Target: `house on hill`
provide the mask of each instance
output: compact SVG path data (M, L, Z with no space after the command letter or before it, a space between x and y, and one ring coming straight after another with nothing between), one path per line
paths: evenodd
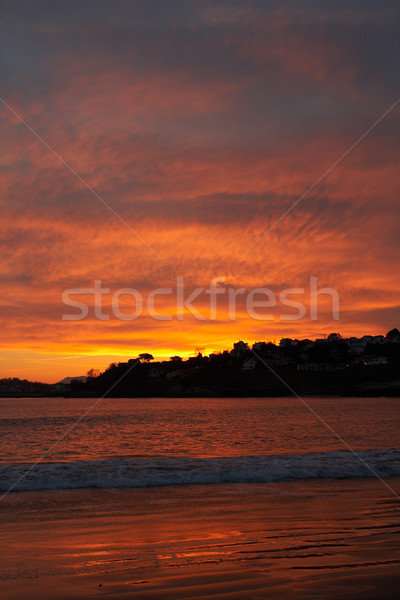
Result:
M388 364L388 358L385 356L365 356L362 361L362 365L367 366L384 366Z
M257 368L257 362L255 359L251 358L243 362L243 364L241 370L244 371L251 371Z

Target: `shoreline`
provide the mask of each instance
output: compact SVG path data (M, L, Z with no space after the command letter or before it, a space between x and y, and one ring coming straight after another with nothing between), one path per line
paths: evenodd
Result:
M259 398L260 399L274 399L272 398L289 399L296 398L296 395L289 395L286 389L285 393L280 394L275 392L267 395L258 395L253 392L246 395L236 395L231 393L224 395L218 395L210 396L206 394L187 394L181 395L177 394L173 395L141 395L135 396L125 395L107 395L102 397L109 399L169 399L173 398L180 399L191 398L203 398L224 399L228 398L243 399ZM378 393L368 393L368 390L363 390L358 393L340 393L336 391L331 393L323 392L299 392L298 395L305 398L350 398L354 399L373 398L400 398L400 392L397 390L390 389L386 390L382 390ZM28 394L14 395L10 394L4 395L0 395L0 399L42 399L44 398L57 399L81 398L86 399L98 399L99 395L93 394L93 395L78 393L80 394L59 394L55 395L49 394L40 395L34 394Z
M4 600L21 600L31 596L47 600L70 600L92 598L114 600L133 597L140 600L212 598L237 599L285 598L294 599L325 598L335 600L382 598L388 600L396 597L400 580L399 522L400 502L379 480L361 480L297 481L263 484L188 485L178 487L30 492L6 496L1 505L3 520L1 539L3 566L0 584ZM395 493L400 493L400 478L390 478Z

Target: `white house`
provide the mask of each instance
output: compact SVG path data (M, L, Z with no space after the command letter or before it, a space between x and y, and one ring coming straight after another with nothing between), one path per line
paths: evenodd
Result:
M371 357L365 357L361 363L365 366L383 366L388 364L388 360L387 357L383 356L373 356Z
M244 362L241 370L244 371L248 371L253 370L255 369L257 365L257 361L255 359L251 358Z
M279 347L284 348L297 345L297 340L295 340L288 338L283 338L280 340Z
M326 363L316 363L309 362L305 363L298 363L297 366L297 371L316 372L323 372L332 370L332 367Z
M249 350L249 347L247 343L240 340L234 344L233 350L230 351L230 354L235 357L238 357Z
M377 335L373 337L372 343L375 344L383 344L387 343L388 339L384 337L386 336L381 335Z
M357 338L352 337L347 340L347 344L350 352L355 355L357 356L362 354L363 353L366 346L366 342L364 342L361 340Z

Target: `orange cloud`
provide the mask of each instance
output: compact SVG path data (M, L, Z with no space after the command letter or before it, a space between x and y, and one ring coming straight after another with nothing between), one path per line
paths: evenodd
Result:
M270 10L244 5L228 11L219 5L190 9L190 15L178 25L172 14L161 24L154 15L124 19L99 12L97 23L86 23L82 32L67 18L63 24L49 11L37 25L10 20L14 43L29 44L35 61L24 63L16 50L5 76L7 101L29 124L130 227L126 227L4 106L0 112L5 150L1 162L0 309L3 349L0 372L51 380L70 374L70 364L78 375L92 366L102 368L115 358L134 355L158 343L154 355L188 354L201 345L209 352L231 346L235 340L278 339L283 336L316 337L337 329L344 334L383 333L398 323L398 160L398 106L316 185L312 186L393 103L392 67L384 45L377 54L369 35L375 16L347 14L346 20L325 8L300 14L284 9ZM183 277L189 290L209 286L213 277L223 277L233 289L268 287L278 295L283 288L308 288L311 275L318 277L319 285L337 289L341 301L340 321L333 321L329 303L322 304L319 321L310 320L308 299L306 316L300 321L281 321L277 309L273 322L253 320L239 301L236 321L229 320L227 303L222 301L218 321L198 321L188 314L184 321L160 322L145 314L133 322L99 321L90 316L82 322L63 322L62 292L68 288L91 287L96 279L111 290L106 306L115 290L131 286L146 297L155 288L175 287L177 276ZM390 18L380 14L376 40L393 33ZM165 314L176 314L176 299L165 297L159 310ZM133 229L160 257L155 257L128 228ZM199 309L207 313L207 296L199 298ZM123 297L120 310L128 312L133 306ZM306 197L291 210L292 205L311 187ZM244 258L243 254L260 240Z

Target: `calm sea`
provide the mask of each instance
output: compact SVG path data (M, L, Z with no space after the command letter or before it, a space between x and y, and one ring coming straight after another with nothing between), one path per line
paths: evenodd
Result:
M50 490L81 488L121 488L187 484L254 482L259 483L299 479L372 477L376 474L383 478L400 475L400 398L328 398L306 399L313 412L297 399L104 399L77 424L78 419L95 403L93 399L7 399L0 399L0 491L5 492L18 481L12 491Z

